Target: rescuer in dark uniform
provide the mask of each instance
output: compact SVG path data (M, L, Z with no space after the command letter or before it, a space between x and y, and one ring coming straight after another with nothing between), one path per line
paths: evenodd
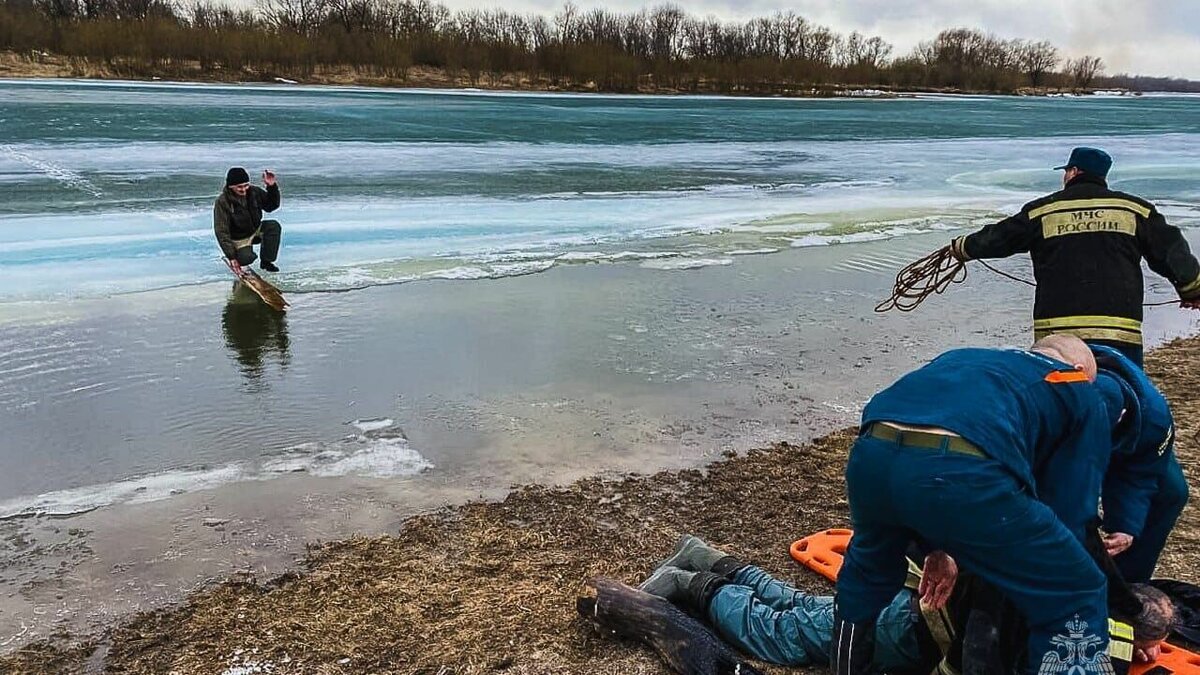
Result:
M1088 342L1115 347L1140 366L1142 362L1143 277L1140 264L1144 257L1152 270L1172 282L1185 308L1200 309L1200 266L1178 228L1169 225L1152 204L1140 198L1107 188L1106 177L1113 161L1110 156L1099 148L1075 147L1064 169L1064 189L1025 205L1019 213L952 241L951 250L959 260L1005 257L1025 251L1030 252L1037 283L1034 312L1035 340L1053 333L1072 333Z

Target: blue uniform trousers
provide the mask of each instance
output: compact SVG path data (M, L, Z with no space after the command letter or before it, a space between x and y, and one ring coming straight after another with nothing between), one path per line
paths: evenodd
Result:
M807 594L773 578L760 568L748 566L736 573L732 584L723 586L715 593L708 607L708 618L722 638L749 654L764 661L787 666L828 664L833 628L833 597ZM886 672L909 672L919 667L921 659L915 627L921 616L913 612L911 591L902 589L883 610L876 625L876 663Z
M1036 500L1010 472L993 460L926 448L912 448L864 435L854 443L847 469L847 485L854 533L837 583L839 611L845 620L858 623L876 617L902 587L906 576L905 548L916 538L953 556L961 568L991 583L1014 604L1029 625L1030 672L1037 672L1043 657L1053 653L1069 656L1055 646L1076 637L1087 642L1089 655L1107 647L1108 637L1105 578L1079 541L1046 505ZM1083 632L1075 618L1087 623Z
M1172 456L1159 483L1158 491L1151 501L1146 522L1140 535L1135 538L1132 547L1113 558L1125 581L1133 583L1145 582L1150 580L1162 551L1177 519L1184 509L1188 500L1188 483L1177 457Z

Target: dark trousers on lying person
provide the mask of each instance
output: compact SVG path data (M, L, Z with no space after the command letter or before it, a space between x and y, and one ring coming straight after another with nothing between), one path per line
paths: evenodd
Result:
M1056 645L1076 638L1087 643L1088 654L1104 652L1108 643L1105 578L1077 537L1046 504L1039 502L1002 464L992 459L936 449L910 447L864 434L854 443L847 469L847 483L854 533L838 578L837 609L842 621L863 626L874 620L903 587L907 573L906 550L911 541L921 540L953 557L961 568L991 583L1015 605L1029 626L1030 671L1036 673L1043 658L1060 652ZM1078 664L1088 673L1098 673L1104 664Z

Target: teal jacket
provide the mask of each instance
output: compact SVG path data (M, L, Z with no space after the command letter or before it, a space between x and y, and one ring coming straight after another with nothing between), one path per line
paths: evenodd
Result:
M948 351L874 396L864 409L862 423L891 422L938 427L955 432L978 447L1014 474L1039 501L1045 502L1080 540L1096 515L1104 473L1111 451L1111 427L1100 390L1067 364L1033 352L1021 350L968 348Z
M1096 356L1100 378L1111 378L1119 384L1124 396L1124 417L1113 431L1113 452L1104 478L1102 495L1104 529L1109 532L1122 532L1137 538L1142 533L1154 495L1173 455L1174 429L1172 413L1165 398L1141 369L1116 349L1100 345L1090 345Z

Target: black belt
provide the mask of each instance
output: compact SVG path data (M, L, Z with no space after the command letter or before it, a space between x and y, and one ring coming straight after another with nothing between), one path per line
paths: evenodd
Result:
M872 423L867 429L866 434L875 438L899 444L904 446L940 450L982 458L989 457L981 449L959 436L917 431L898 429L883 423Z

